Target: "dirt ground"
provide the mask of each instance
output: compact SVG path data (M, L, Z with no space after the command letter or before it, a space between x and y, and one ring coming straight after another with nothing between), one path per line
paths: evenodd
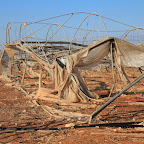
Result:
M11 83L3 81L4 80L0 79L0 143L7 143L11 144L20 143L31 143L64 144L72 143L75 144L108 144L106 143L115 144L131 144L144 143L144 97L143 88L140 83L125 93L115 101L109 105L106 109L99 114L99 119L94 119L91 124L84 122L80 120L63 119L59 119L51 117L41 106L35 104L31 98L26 96L26 94L19 89L15 88ZM91 92L96 93L100 95L99 102L89 102L83 107L72 110L74 111L89 114L93 112L102 105L109 99L108 94L109 90L113 83L112 76L107 74L104 80L99 76L106 72L103 69L102 73L88 72L84 74L87 85ZM29 81L30 85L29 86L25 85L25 89L30 92L33 92L34 87L38 87L38 83L34 85L34 81L39 81L36 79L25 79L25 83ZM119 82L114 91L112 95L116 94L125 84ZM48 105L56 107L54 104L47 102L43 100L39 100L40 104L44 106ZM66 110L71 111L70 107L58 106L58 109ZM133 80L135 78L131 73L129 76L130 80Z

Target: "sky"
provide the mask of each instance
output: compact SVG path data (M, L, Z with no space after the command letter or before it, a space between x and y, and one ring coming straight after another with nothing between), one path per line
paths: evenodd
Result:
M144 0L0 0L0 43L6 44L5 43L5 39L6 27L8 22L20 22L31 21L35 21L55 16L68 13L77 12L87 12L91 13L94 12L98 13L103 16L113 19L138 27L144 27L144 20L143 16L144 12Z

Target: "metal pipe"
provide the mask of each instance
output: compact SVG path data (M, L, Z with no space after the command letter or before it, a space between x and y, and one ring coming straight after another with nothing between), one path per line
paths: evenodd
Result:
M111 103L116 99L122 94L134 85L142 79L144 78L144 73L135 80L131 83L119 93L113 97L113 98L108 101L102 106L97 110L92 113L89 120L89 123L91 123L92 119L95 117L104 109Z
M39 79L39 88L43 87L42 86L42 65L41 68Z
M25 76L26 71L27 67L27 62L24 63L25 67L22 78L21 83L21 87L23 85Z

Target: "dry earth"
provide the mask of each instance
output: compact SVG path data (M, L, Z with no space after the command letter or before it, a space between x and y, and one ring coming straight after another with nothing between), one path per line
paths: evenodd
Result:
M0 79L0 143L7 143L11 144L20 143L32 143L65 144L69 143L78 144L105 144L109 143L114 144L129 144L133 143L135 144L140 143L140 144L144 143L144 127L142 121L144 121L144 97L143 88L141 84L137 84L133 89L131 89L120 97L114 102L109 105L105 110L100 113L99 119L94 119L92 124L85 123L80 120L76 119L57 119L50 116L42 107L48 105L60 109L68 111L74 111L83 113L90 114L103 104L105 102L89 102L82 107L77 108L65 107L60 105L56 106L56 104L48 102L43 100L39 100L42 106L36 105L33 100L20 90L11 85L11 83L6 82ZM106 75L104 80L99 76L103 73L96 74L95 72L90 71L85 74L85 79L87 83L89 89L94 93L101 95L99 100L106 101L110 98L107 97L109 90L113 83L111 74ZM38 80L36 79L31 79L31 80L27 78L25 81L31 83L28 87L27 84L24 88L31 93L35 89L33 88L39 86L33 82ZM120 90L125 84L119 82L116 86L117 88L113 91L113 95ZM132 81L134 77L132 74L128 76ZM107 71L103 70L101 71L104 73Z

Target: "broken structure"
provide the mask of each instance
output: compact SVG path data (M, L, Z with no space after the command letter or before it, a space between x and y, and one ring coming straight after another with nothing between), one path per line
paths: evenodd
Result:
M16 66L21 72L21 79L20 84L23 88L24 79L26 74L31 78L39 77L39 89L37 95L38 98L47 97L51 94L57 96L57 98L64 99L70 102L86 102L90 100L98 98L97 95L92 94L88 89L80 72L82 70L97 70L98 66L104 65L104 67L107 67L106 62L112 67L112 74L115 82L115 76L117 72L121 80L126 82L130 82L125 72L124 67L136 67L138 68L144 65L144 49L142 45L144 43L142 35L140 34L141 39L135 39L134 31L138 30L138 32L143 34L143 28L138 28L116 22L116 24L122 25L121 28L126 27L130 29L114 30L107 30L104 19L108 20L113 23L113 20L103 17L96 13L72 13L64 15L31 23L30 22L22 23L20 24L19 28L16 27L17 23L9 23L7 29L7 42L5 45L0 61L0 74L5 78L11 78L14 74L13 72ZM72 27L67 24L75 25L71 18L76 17L80 14L85 16L77 27ZM42 81L43 77L50 77L53 87L50 88L46 87L42 87ZM11 39L14 37L12 33L13 27L17 34L17 39L13 40ZM133 32L131 39L128 39L128 35ZM52 22L61 19L63 20L58 23ZM37 29L36 29L35 25L43 25ZM37 71L33 68L38 66ZM40 89L44 92L39 94ZM44 35L45 31L45 39L42 39ZM110 89L113 90L114 86Z

